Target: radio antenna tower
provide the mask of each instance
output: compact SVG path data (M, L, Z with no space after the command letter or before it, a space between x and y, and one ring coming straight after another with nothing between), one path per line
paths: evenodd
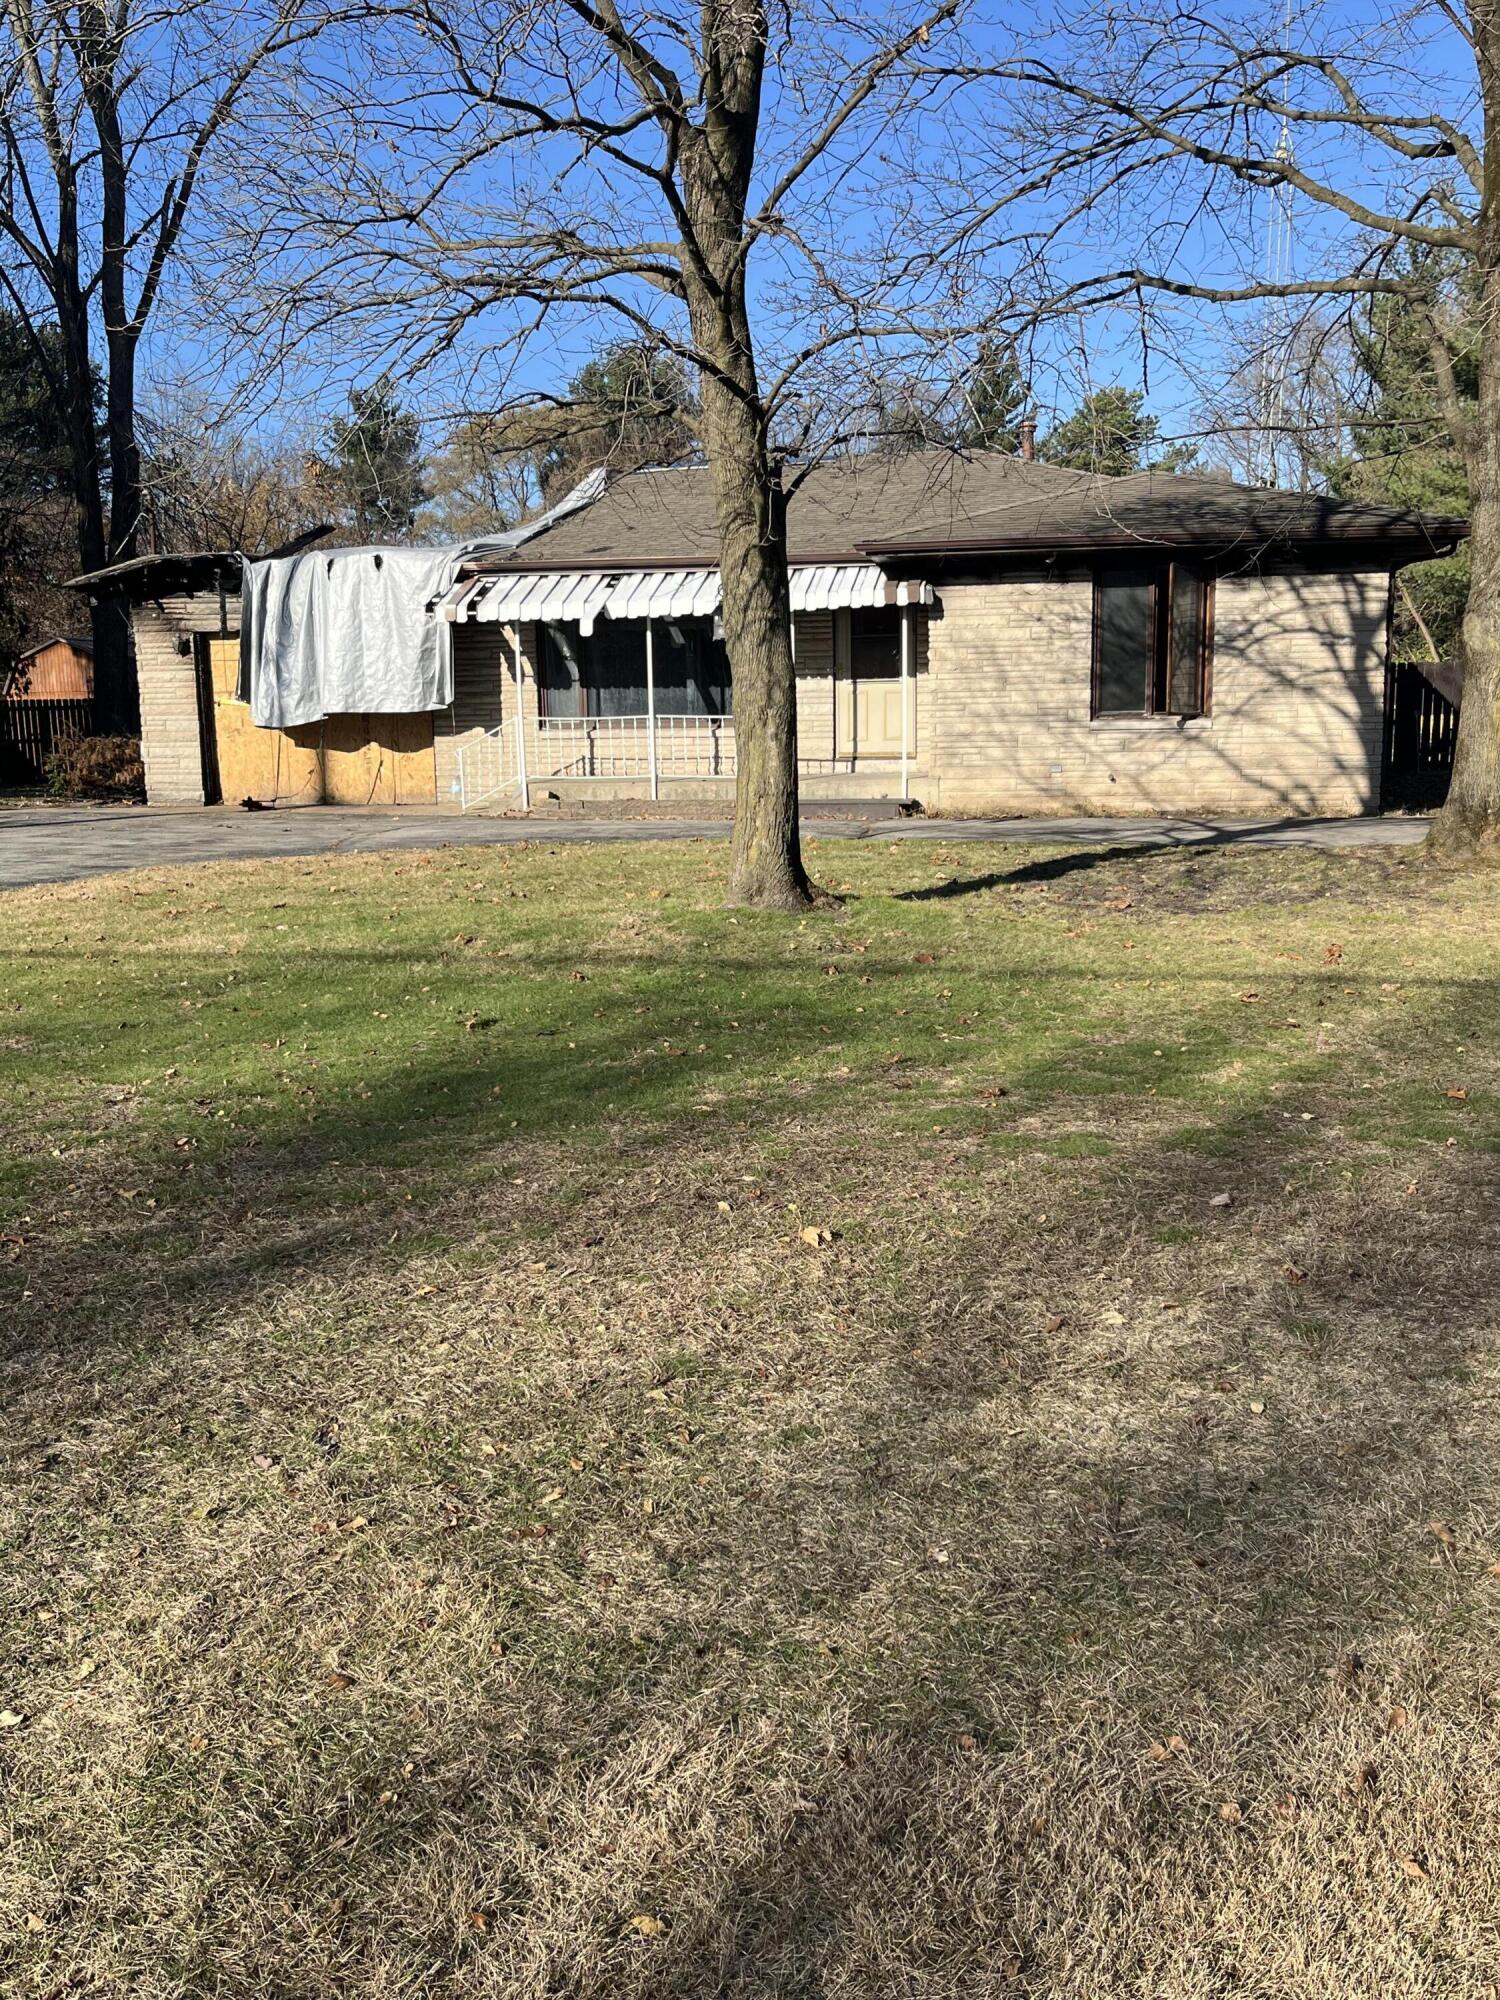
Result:
M1263 317L1258 388L1261 439L1256 476L1272 487L1281 484L1284 465L1290 482L1295 462L1285 435L1288 398L1289 346L1294 322L1290 299L1273 295L1267 299ZM1262 280L1269 287L1283 287L1292 280L1295 268L1294 191L1284 172L1296 165L1289 116L1288 77L1284 73L1281 84L1281 123L1271 162L1283 172L1269 186ZM1283 49L1289 51L1293 26L1293 0L1286 0L1283 21Z

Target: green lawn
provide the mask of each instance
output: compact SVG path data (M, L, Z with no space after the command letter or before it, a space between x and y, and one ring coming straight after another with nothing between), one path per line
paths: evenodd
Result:
M799 921L722 910L723 850L709 845L467 850L168 870L0 898L0 1248L6 1482L0 1508L0 1990L20 1996L770 1996L802 1999L1491 1995L1500 1971L1500 881L1437 875L1411 856L1217 851L1138 855L873 841L815 843L809 859L842 903Z

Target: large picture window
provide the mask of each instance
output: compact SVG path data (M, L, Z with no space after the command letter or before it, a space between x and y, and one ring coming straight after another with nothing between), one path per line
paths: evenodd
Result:
M1093 715L1098 716L1164 716L1190 718L1208 713L1212 622L1212 582L1185 564L1175 563L1103 570L1095 578L1094 611Z
M643 718L646 714L646 621L601 619L586 639L575 624L541 626L537 668L541 715L550 718L587 716ZM714 632L712 618L657 619L653 624L653 672L656 712L663 716L721 716L731 713L731 680L727 650Z

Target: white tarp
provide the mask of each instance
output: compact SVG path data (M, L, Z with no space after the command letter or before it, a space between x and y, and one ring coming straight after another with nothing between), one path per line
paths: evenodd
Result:
M453 699L452 658L445 624L434 615L435 603L447 593L462 561L486 550L511 550L601 494L605 475L592 473L551 509L517 530L488 539L442 548L310 548L294 555L257 562L243 561L239 692L257 726L284 730L339 714L401 714L447 707Z
M429 607L451 584L459 550L368 548L327 551L314 548L289 557L243 565L241 626L241 690L257 726L284 730L332 715L411 713L447 706L452 700L451 652Z

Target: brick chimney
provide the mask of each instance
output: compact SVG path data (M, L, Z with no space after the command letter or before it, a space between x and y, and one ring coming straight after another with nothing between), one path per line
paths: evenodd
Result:
M1029 462L1035 460L1036 450L1036 421L1032 418L1024 418L1018 425L1021 460Z

